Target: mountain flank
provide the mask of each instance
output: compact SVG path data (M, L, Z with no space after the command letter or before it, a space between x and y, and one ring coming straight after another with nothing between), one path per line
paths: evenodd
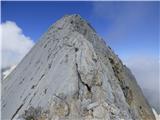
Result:
M11 73L2 82L2 120L9 120L18 119L23 120L57 120L155 120L152 110L143 95L142 92L130 70L126 67L118 57L112 50L96 32L89 23L76 14L68 15L63 17L54 24L50 26L47 32L43 35L39 41L30 51Z

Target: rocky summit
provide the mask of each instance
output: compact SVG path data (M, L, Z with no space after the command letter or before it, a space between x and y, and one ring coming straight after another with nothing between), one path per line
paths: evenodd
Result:
M142 92L130 70L126 67L118 57L112 50L96 32L87 21L83 19L77 14L65 16L49 27L48 31L43 35L39 41L30 51L11 73L2 81L2 120L75 120L156 120L149 105L142 93Z

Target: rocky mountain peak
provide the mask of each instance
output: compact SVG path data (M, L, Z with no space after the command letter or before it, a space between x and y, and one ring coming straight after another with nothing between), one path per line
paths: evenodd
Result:
M19 119L26 120L30 119L39 120L67 120L65 119L74 120L76 119L81 120L103 119L110 120L153 120L155 119L151 109L144 97L134 77L130 71L113 52L110 47L106 45L102 38L98 36L93 28L84 20L78 15L74 14L74 15L65 16L52 25L45 34L41 37L40 41L36 44L20 63L7 78L2 81L2 119Z

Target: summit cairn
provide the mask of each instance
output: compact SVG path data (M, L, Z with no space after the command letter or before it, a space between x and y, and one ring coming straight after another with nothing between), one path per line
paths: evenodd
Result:
M121 61L108 45L106 45L103 39L99 37L89 23L87 22L78 15L77 14L65 16L52 25L39 41L30 51L11 73L2 82L2 120L11 120L15 119L24 120L156 120L149 105L145 99L140 88L131 72Z

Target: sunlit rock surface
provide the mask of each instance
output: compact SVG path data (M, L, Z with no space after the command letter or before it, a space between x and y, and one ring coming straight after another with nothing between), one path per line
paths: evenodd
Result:
M46 33L42 36L40 40L31 50L9 76L2 81L2 120L19 119L58 120L95 120L99 119L108 120L155 120L152 110L145 99L134 77L128 68L122 64L121 60L115 55L109 46L105 44L104 40L98 36L93 28L84 20L78 15L69 15L62 18L50 27Z

